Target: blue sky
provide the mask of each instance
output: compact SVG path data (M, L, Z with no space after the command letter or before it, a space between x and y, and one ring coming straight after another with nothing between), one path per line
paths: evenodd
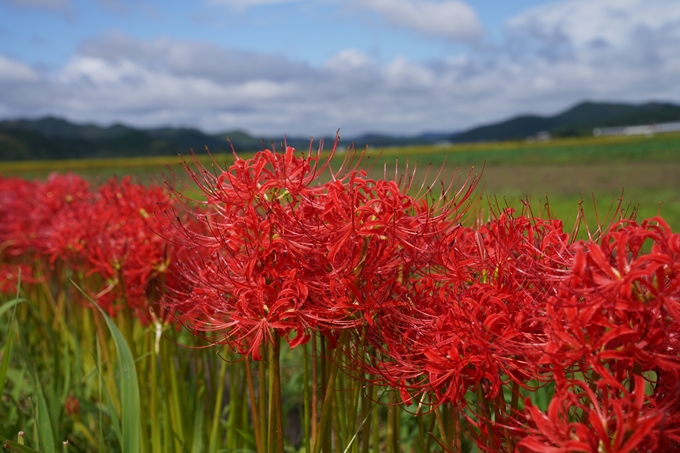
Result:
M680 102L680 7L678 0L475 0L201 0L190 2L141 0L0 0L0 119L55 115L79 122L93 122L104 125L120 122L141 127L169 125L197 127L209 133L239 129L267 135L325 135L339 128L349 135L371 132L398 134L457 130L523 113L553 114L583 100L638 102L653 100Z

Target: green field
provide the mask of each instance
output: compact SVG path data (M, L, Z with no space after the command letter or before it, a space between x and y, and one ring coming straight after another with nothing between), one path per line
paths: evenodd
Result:
M656 215L659 211L675 230L680 230L680 134L664 134L651 137L616 137L565 139L539 143L511 142L464 144L445 147L406 147L367 150L367 161L376 177L381 177L386 164L389 175L393 175L396 161L402 174L408 160L410 169L416 164L416 180L432 183L443 166L445 170L438 179L449 180L455 173L459 179L470 172L483 174L478 192L483 199L479 206L485 207L489 198L502 205L520 206L520 200L530 198L537 211L543 207L547 195L552 213L570 225L576 218L579 200L583 199L587 214L594 219L593 197L601 214L624 193L624 205L639 209L638 219ZM135 179L161 181L168 179L169 167L179 172L179 157L140 158L18 162L0 162L0 172L3 176L44 177L51 172L74 172L99 180L112 176L132 175ZM217 155L215 160L228 164L233 160L231 155Z

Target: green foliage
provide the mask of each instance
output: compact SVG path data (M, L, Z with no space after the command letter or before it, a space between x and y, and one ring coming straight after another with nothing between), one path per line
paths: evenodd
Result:
M123 451L133 453L139 452L141 436L140 397L135 361L128 345L123 335L119 329L95 301L88 296L74 282L74 286L86 296L87 300L94 305L103 317L114 341L118 357L120 372L118 383L120 390L122 421L121 431L122 435L121 446Z

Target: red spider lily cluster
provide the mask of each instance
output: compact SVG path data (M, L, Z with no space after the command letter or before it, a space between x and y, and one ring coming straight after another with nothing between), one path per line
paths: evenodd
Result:
M578 242L571 246L573 258L569 275L561 281L546 305L544 328L546 342L536 369L547 366L559 390L551 404L546 416L529 407L529 418L535 425L537 436L523 443L533 449L539 444L556 446L553 451L668 451L678 447L680 439L679 399L680 395L680 310L680 235L674 234L660 217L641 222L623 221L613 226L598 242ZM568 414L577 407L581 413L581 424L567 424ZM579 374L589 378L580 381L572 377Z
M459 409L480 447L500 451L650 451L679 444L677 409L680 396L677 302L680 295L680 235L672 234L662 219L614 224L597 239L574 241L559 222L506 211L481 226L466 227L459 224L477 180L471 180L457 193L410 195L411 181L372 180L362 168L344 163L336 173L329 166L335 147L325 161L317 154L297 155L291 147L280 153L264 151L225 170L186 169L205 196L195 217L202 226L199 232L178 226L186 246L192 249L195 257L187 267L188 286L173 299L183 307L180 319L192 329L259 359L260 345L277 333L294 347L307 341L317 331L334 343L345 330L355 338L348 351L364 346L362 357L353 356L349 364L363 366L374 379L400 390L404 404L426 400L434 406L449 403ZM548 412L543 413L528 400L505 404L505 394L519 400L520 390L552 383L556 390ZM473 398L478 409L470 410Z
M163 316L155 293L159 282L164 279L172 258L173 246L157 234L163 223L153 213L157 210L167 209L174 203L167 191L159 187L151 187L131 183L129 177L120 181L113 179L95 189L86 180L74 175L52 175L45 181L28 181L18 178L0 178L0 250L4 259L0 269L3 274L2 292L9 293L16 288L19 276L18 266L22 268L21 282L45 281L48 275L68 271L71 278L88 277L89 291L95 295L96 301L112 315L125 308L130 310L145 324L152 320L151 309L157 317ZM40 259L40 268L35 271L28 267Z
M359 331L365 326L373 326L383 311L391 309L409 285L405 277L418 261L425 240L445 234L450 220L463 214L457 209L470 195L472 187L458 196L429 205L425 198L416 200L394 181L368 179L365 171L347 160L336 173L329 166L335 150L323 162L318 155L296 156L293 148L288 147L282 154L266 150L247 160L238 159L228 170L217 174L186 168L205 196L195 216L201 227L197 230L178 225L177 230L193 258L185 270L190 289L173 298L188 308L180 318L198 332L217 332L217 339L231 343L240 351L258 358L259 346L275 332L288 339L291 347L307 342L312 331L321 333L334 343L342 330Z
M337 170L331 167L338 141L325 158L320 151L302 154L287 146L282 153L265 150L246 160L237 157L228 169L184 166L201 195L197 199L124 181L111 181L96 190L76 176L56 176L43 183L0 178L0 240L6 261L27 263L26 257L39 256L54 268L63 263L85 274L102 276L96 298L112 313L123 303L145 323L152 308L160 317L159 296L164 310L196 334L259 360L264 346L281 336L293 349L318 334L335 346L346 337L347 366L360 367L372 382L399 390L404 405L426 405L430 411L447 404L459 413L461 429L484 451L591 452L667 451L680 446L680 240L660 217L640 222L622 219L588 240L577 240L557 221L506 209L485 223L465 227L462 222L478 179L469 178L458 192L446 185L436 195L429 186L413 187L414 177L372 179L350 152ZM526 395L548 385L555 395L544 413Z

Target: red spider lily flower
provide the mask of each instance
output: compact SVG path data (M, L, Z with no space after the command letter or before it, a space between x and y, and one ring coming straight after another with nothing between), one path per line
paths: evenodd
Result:
M35 247L36 251L40 256L47 257L52 266L57 260L68 262L70 266L82 270L83 253L87 237L92 234L92 224L94 220L91 211L91 207L95 197L91 190L90 184L77 175L64 175L52 174L45 183L41 183L35 198L44 220L38 223L40 230L36 232Z
M557 393L550 404L547 413L543 413L527 399L525 410L534 427L528 429L527 436L519 441L518 448L522 451L559 453L559 452L626 453L637 451L657 451L658 444L659 426L664 417L664 412L656 408L650 398L645 396L645 380L640 376L635 376L632 393L619 386L612 386L603 382L598 383L595 391L580 381L570 381L571 389Z
M14 264L0 263L0 294L4 294L10 296L16 296L19 284L32 284L41 281L33 276L33 270L30 266L23 264Z
M237 159L230 169L214 177L206 173L195 173L186 168L207 198L196 218L204 227L194 232L183 225L177 226L177 231L185 237L187 250L192 250L184 267L187 271L187 288L167 303L197 333L216 332L216 341L230 341L239 351L250 353L258 360L260 343L270 339L272 328L295 345L308 340L308 330L319 323L317 316L309 310L310 298L308 270L297 265L311 251L308 245L300 242L299 223L293 208L304 214L320 211L312 205L320 189L309 186L318 176L316 172L327 164L318 165L318 157L299 158L290 147L282 155L265 150L249 160Z
M153 213L158 209L167 209L172 203L165 189L132 184L128 178L120 182L112 180L94 192L88 183L78 176L53 174L44 182L29 183L11 179L0 179L0 186L7 186L8 192L0 191L0 213L8 220L0 225L0 240L6 256L14 259L34 257L47 262L53 269L59 264L58 270L65 264L88 275L99 274L104 283L102 287L92 288L100 302L112 315L123 306L128 306L145 323L150 321L149 309L158 287L168 268L174 246L156 233L164 226Z
M64 405L65 411L68 416L72 417L80 413L80 405L79 401L76 397L71 394L69 394L66 398Z
M629 387L635 385L636 398L642 398L637 382L645 375L652 392L648 402L664 415L663 420L654 417L655 423L648 429L654 431L655 441L662 445L678 445L678 430L680 423L677 410L680 399L680 389L677 384L680 373L680 342L677 305L680 298L680 256L675 248L676 238L662 219L656 218L643 221L640 225L631 221L619 222L606 231L597 242L580 242L573 245L574 259L573 272L557 287L557 294L551 297L546 307L545 332L548 339L544 355L539 362L550 367L559 389L570 383L570 376L577 371L596 378L589 385L598 386L620 386L619 382L628 382Z
M67 260L69 256L77 256L82 249L82 229L84 209L92 198L88 183L78 176L51 174L45 182L28 182L16 179L0 179L0 185L8 185L3 190L0 199L0 212L4 220L0 230L0 241L5 244L7 256L16 256L34 253L41 257L48 256L52 264L58 259Z
M395 307L379 326L381 335L376 342L384 341L388 346L378 349L383 351L378 364L372 371L383 376L388 383L409 393L433 391L441 403L448 401L464 406L466 393L481 386L486 398L495 398L503 385L512 380L522 384L536 375L535 357L540 357L546 342L541 319L546 299L555 292L556 285L566 276L569 263L568 238L559 223L513 215L508 211L478 230L459 227L449 235L430 247L431 253L420 265L419 273L429 275L405 291L408 302Z
M265 149L248 160L237 159L229 169L215 175L205 172L187 170L207 199L196 217L204 226L199 234L182 227L176 228L185 237L188 247L199 251L186 267L192 269L188 278L191 288L169 305L186 307L197 306L179 316L199 332L214 332L219 341L232 342L239 350L254 353L273 328L293 346L306 342L312 329L333 336L332 332L372 324L376 316L395 302L394 289L410 270L422 238L450 229L469 191L431 208L403 193L404 188L393 182L372 180L348 159L336 173L328 166L337 146L337 139L328 158L321 160L320 153L300 157L288 146L281 155ZM323 183L320 178L325 170L329 180Z
M636 367L640 372L656 370L680 372L680 355L678 305L680 297L680 254L672 250L673 236L665 223L660 219L651 219L639 225L632 222L619 223L603 236L599 244L587 242L575 244L574 272L562 284L548 306L548 325L546 331L550 339L543 362L555 364L561 370L592 368L601 375L616 380L624 379L622 372ZM651 252L643 253L642 244L651 241Z
M168 209L173 205L169 195L163 188L152 186L148 187L131 183L128 177L121 181L111 180L98 189L96 200L90 207L90 216L95 220L90 223L90 232L85 239L84 257L88 260L89 274L98 273L104 281L103 286L97 290L97 299L112 315L122 307L128 307L145 325L151 321L149 309L156 311L156 316L162 319L159 308L152 306L154 297L155 287L164 277L172 257L174 246L158 234L163 228L162 216L153 215L156 210L160 211Z
M8 178L0 177L0 217L2 221L0 225L0 250L5 256L14 257L24 254L32 247L32 242L35 237L35 228L37 223L33 217L34 213L38 212L38 207L35 201L36 183L30 182L20 178Z

